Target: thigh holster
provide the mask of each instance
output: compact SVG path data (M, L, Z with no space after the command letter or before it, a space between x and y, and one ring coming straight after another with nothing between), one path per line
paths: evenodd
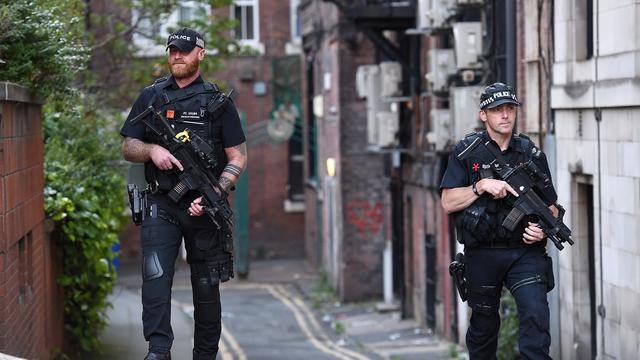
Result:
M207 257L204 261L191 264L191 272L194 277L200 281L204 279L212 286L217 285L221 282L225 282L234 277L233 266L233 258L231 254L226 254L214 257Z

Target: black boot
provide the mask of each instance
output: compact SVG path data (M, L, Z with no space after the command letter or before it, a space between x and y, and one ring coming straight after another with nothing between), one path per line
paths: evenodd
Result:
M161 354L157 353L149 352L144 359L145 360L171 360L171 355L169 351L169 353Z
M197 353L194 349L193 354L193 360L215 360L217 355L217 351L216 353L211 353L207 354Z

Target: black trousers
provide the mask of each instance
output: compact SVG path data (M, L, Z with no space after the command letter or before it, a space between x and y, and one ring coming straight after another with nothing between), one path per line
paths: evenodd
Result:
M144 336L149 343L149 351L159 353L167 353L171 348L174 337L170 322L171 316L171 290L174 273L174 267L183 236L187 253L187 261L191 264L202 263L205 259L220 256L222 251L221 242L221 235L207 216L192 217L187 212L190 203L196 195L186 196L177 205L164 195L149 195L148 202L152 213L146 217L142 225L143 280L142 291L143 312L142 316ZM221 332L221 309L218 283L212 284L206 274L191 272L193 298L195 327L193 359L215 359Z
M471 359L496 359L496 354L500 324L499 308L501 291L503 284L509 289L516 301L519 320L519 350L523 359L551 359L548 355L550 343L549 322L549 308L546 295L547 291L547 276L554 276L547 273L549 262L544 246L525 246L517 248L506 249L486 248L465 249L465 275L468 281L469 293L468 303L472 310L471 320L466 336L466 343Z

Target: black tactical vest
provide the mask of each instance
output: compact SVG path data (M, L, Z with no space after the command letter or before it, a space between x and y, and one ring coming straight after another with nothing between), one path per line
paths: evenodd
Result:
M206 82L193 85L180 89L174 89L170 86L172 81L168 78L160 78L152 86L154 93L150 103L157 110L161 112L178 133L188 128L210 144L214 150L216 161L214 169L214 176L218 179L227 163L227 159L222 142L222 121L220 114L224 109L212 113L210 105L213 98L221 93L215 84ZM165 171L157 169L153 163L150 161L145 164L145 179L151 184L157 183L159 191L169 191L179 181L175 170L169 170ZM162 144L157 134L146 127L146 135L151 143ZM158 120L154 118L151 124L157 129L163 129Z
M467 247L473 247L483 243L487 244L491 242L504 243L511 241L520 241L527 219L523 220L512 232L503 227L502 223L512 208L507 204L505 199L494 199L488 194L483 194L467 208L455 214L454 218L460 242ZM504 155L510 166L516 166L531 159L537 150L534 143L525 134L513 134L515 145L511 153ZM472 183L485 178L493 178L494 175L488 164L484 164L482 160L472 155L462 162ZM479 136L488 138L488 134L484 131L467 134L462 141L466 148Z

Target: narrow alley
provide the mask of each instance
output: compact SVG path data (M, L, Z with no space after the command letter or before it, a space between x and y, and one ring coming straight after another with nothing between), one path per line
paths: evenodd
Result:
M428 330L420 328L413 320L401 320L398 311L378 312L374 303L339 304L313 301L314 295L320 277L305 261L301 260L254 261L248 280L235 279L221 287L223 328L218 359L291 359L342 359L346 360L385 359L407 360L416 359L449 359L454 346L440 340ZM132 264L121 267L119 282L110 299L114 306L109 311L109 325L102 337L104 352L99 359L142 359L148 350L142 334L140 294L140 278L137 266ZM190 359L193 333L191 291L187 266L180 264L174 280L172 321L175 339L172 354L173 359Z

